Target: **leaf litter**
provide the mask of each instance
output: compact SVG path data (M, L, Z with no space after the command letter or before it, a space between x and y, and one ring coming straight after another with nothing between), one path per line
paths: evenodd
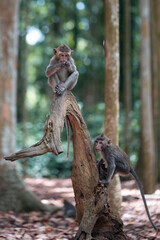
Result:
M0 212L0 240L72 240L78 229L78 224L74 218L68 217L64 217L63 209L53 214L47 212L43 213L39 212L21 213L7 212L9 213ZM148 220L140 194L134 180L132 181L122 182L122 196L123 200L122 205L122 218L124 225L124 230L131 239L142 240L146 240L160 239L160 234L158 237ZM69 179L50 179L40 178L38 179L28 178L24 180L30 190L34 191L44 204L54 204L59 207L63 207L63 203L64 199L68 201L74 205L74 195L71 180ZM152 218L156 225L160 226L160 185L157 185L157 189L155 193L147 196L147 202Z

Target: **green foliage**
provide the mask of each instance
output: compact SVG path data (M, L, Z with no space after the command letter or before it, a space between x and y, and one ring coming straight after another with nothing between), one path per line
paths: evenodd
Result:
M70 151L69 160L66 160L67 145L67 141L66 130L65 127L62 136L62 148L63 146L64 153L60 155L57 157L51 153L50 153L40 156L27 159L27 165L26 165L24 164L25 160L19 161L18 162L17 167L21 174L23 173L23 169L24 165L25 165L26 169L25 168L26 173L28 176L37 177L69 177L71 172L72 163L73 155L72 146L71 144ZM40 121L36 121L36 123L27 122L26 125L27 131L26 142L26 146L24 147L28 147L37 142L43 137L43 130L44 124L45 122ZM18 149L19 149L23 148L22 144L24 136L21 124L18 124L17 135L17 141Z
M66 160L67 144L67 140L66 129L64 128L62 135L62 144L64 152L60 155L56 156L51 153L36 157L27 159L27 163L26 172L28 176L37 177L60 177L64 178L66 177L70 177L72 168L73 156L73 149L71 143L70 150L69 160ZM79 103L80 107L92 139L93 142L95 138L99 134L104 132L104 117L105 105L102 101L101 103L99 103L93 108L88 107L88 111L84 111L83 104ZM139 135L140 131L139 120L139 111L140 105L138 101L135 108L136 110L130 113L131 120L130 129L131 134L130 139L133 139L130 143L130 156L131 162L134 166L138 158L139 144ZM45 121L44 116L41 120L40 115L45 116L46 112L44 107L43 111L37 112L38 116L36 120L31 118L32 122L26 122L27 133L26 142L26 148L33 144L40 140L43 136L43 129ZM122 109L120 111L119 132L120 140L119 138L120 147L124 150L123 130L124 124L124 113ZM24 137L21 124L18 124L17 135L17 141L18 149L23 148L22 143ZM24 160L20 160L22 161L17 161L17 167L21 174L23 173L24 163L23 165Z
M50 105L53 93L47 83L47 79L45 75L45 71L50 59L53 55L53 48L63 43L68 44L74 51L73 57L79 72L79 80L73 91L79 104L92 139L104 131L104 113L105 109L104 98L105 68L105 60L103 42L105 38L104 25L105 24L104 17L104 0L98 0L83 1L73 0L29 0L31 1L21 0L20 8L19 31L19 36L21 40L19 43L19 51L22 55L19 65L19 76L25 75L23 78L19 77L18 85L19 87L18 96L20 96L21 86L22 81L26 81L27 89L25 101L26 110L23 108L24 104L18 105L18 118L17 137L18 149L29 146L40 140L43 135L43 129L45 122L45 117L50 111ZM139 71L139 10L137 1L131 1L132 35L131 43L132 47L131 57L132 61L131 65L132 71L132 111L130 115L131 122L130 127L131 132L130 155L134 163L137 158L137 153L139 150L139 133L140 129L139 124L139 79L138 75ZM25 166L27 175L38 177L44 176L47 177L69 177L71 172L73 155L73 151L71 146L69 161L66 161L67 138L65 128L62 135L62 140L64 153L57 157L50 153L34 158L28 159L26 168L24 160L18 161L17 167L22 174ZM123 102L123 77L122 70L125 66L121 64L120 79L120 123L119 127L120 139L120 146L124 149L123 132L124 123ZM123 43L122 38L122 31L123 27L122 20L123 14L122 1L120 1L120 55L122 56L122 50ZM24 101L21 97L17 102ZM21 113L27 111L26 115ZM122 64L122 57L119 58Z
M88 2L84 1L76 1L67 0L59 1L43 0L35 1L31 0L29 6L29 12L27 16L28 20L28 25L26 28L26 34L24 34L24 39L25 37L28 51L27 62L27 78L29 87L32 86L36 89L35 95L35 104L38 104L40 100L36 99L39 94L46 96L48 92L47 79L45 76L45 71L50 59L53 55L53 48L56 47L62 43L68 44L71 48L75 50L74 57L80 75L78 83L74 91L77 97L81 98L85 101L87 100L86 95L91 95L93 99L97 95L97 99L94 99L95 103L98 98L102 100L104 95L103 91L104 81L104 52L103 48L104 34L104 4L102 0L98 1L93 0ZM90 89L85 86L90 84L95 85L96 90L98 82L98 92L95 94L90 93ZM23 16L26 14L25 9L27 2L23 0L21 5L20 12ZM33 31L39 31L38 35L40 34L39 40L33 44L35 36ZM19 23L21 33L23 32L24 26L24 20ZM30 93L30 87L26 92Z
M64 128L61 138L62 140L62 145L64 152L60 156L56 156L51 153L46 154L38 157L30 158L27 161L27 167L24 163L25 160L17 161L17 167L20 173L23 174L24 170L23 168L25 167L26 173L28 176L37 177L70 177L71 173L73 158L73 149L71 143L70 150L69 160L66 160L67 144L67 138L66 129ZM17 130L17 141L18 149L16 150L23 148L22 144L23 140L24 136L25 138L25 147L28 147L37 142L43 137L43 129L45 121L44 116L41 120L40 115L45 116L45 108L43 108L43 111L37 111L37 119L31 118L32 122L26 122L27 133L26 137L23 133L23 127L19 122ZM96 107L97 114L95 116L95 109L90 109L84 116L87 125L93 140L99 133L105 131L103 130L104 116L104 107L105 107L104 103L99 103ZM81 108L83 115L83 108L81 103L78 103Z

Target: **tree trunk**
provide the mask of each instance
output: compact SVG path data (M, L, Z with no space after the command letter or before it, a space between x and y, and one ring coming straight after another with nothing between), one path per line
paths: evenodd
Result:
M27 149L22 150L4 159L12 161L24 157L31 157L43 154L47 152L52 152L57 155L63 152L60 136L63 129L65 116L67 116L70 122L73 135L72 138L74 154L74 157L72 169L72 175L71 177L75 195L77 218L80 226L74 239L90 240L93 236L96 239L115 239L113 240L129 239L123 231L123 224L120 218L116 217L111 211L107 200L108 198L108 189L102 185L98 185L99 178L95 155L92 142L86 126L77 103L72 93L68 91L65 91L62 96L58 96L54 95L51 107L51 112L47 119L44 129L44 137L36 144Z
M155 167L155 146L153 132L152 106L151 82L151 65L150 58L151 60L150 45L150 0L141 0L140 3L141 26L141 67L140 71L141 77L141 145L143 169L141 173L142 175L142 180L145 193L153 193L155 189L156 178Z
M118 8L119 10L118 0L110 1L112 0L105 0L105 21L106 31L105 52L106 56L105 57L106 61L105 68L105 134L111 139L114 144L118 144L118 131L119 109L119 25ZM119 177L120 176L116 175L110 184L109 191L109 195L110 203L112 211L116 214L121 215L121 187Z
M0 58L0 184L0 210L7 211L35 210L49 210L50 208L42 204L35 195L27 190L24 184L19 177L15 169L15 165L4 161L3 156L9 154L14 151L16 144L15 134L16 130L16 95L17 59L17 54L18 18L18 8L19 0L6 0L4 1L0 1L0 37L1 35L0 47L1 51L0 52L1 57Z
M131 102L131 60L130 62L131 56L131 29L130 24L131 26L130 11L130 1L126 0L124 0L123 5L124 10L123 25L123 72L124 84L123 89L124 117L124 141L125 151L128 155L129 154L130 134L130 130L129 126L130 124L130 120Z
M160 160L159 162L160 156L160 147L159 149L160 143L160 123L159 118L160 120L160 91L159 93L160 87L160 70L159 65L160 67L160 44L159 46L160 38L160 1L158 0L154 0L156 1L151 1L151 31L152 29L151 35L152 39L151 40L152 52L151 56L152 62L152 97L153 111L154 131L155 142L156 150L156 167L157 171L156 175L160 177Z

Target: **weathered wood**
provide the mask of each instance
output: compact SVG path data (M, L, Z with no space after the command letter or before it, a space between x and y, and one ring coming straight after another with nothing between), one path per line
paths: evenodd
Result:
M8 157L5 157L6 160L15 160L22 157L38 155L38 150L42 155L46 152L52 152L57 155L63 152L60 136L63 129L65 116L68 116L71 126L73 136L72 136L74 155L72 173L71 177L75 196L77 219L79 223L79 228L75 238L76 240L85 239L89 240L93 237L96 239L115 239L113 240L129 239L123 231L123 224L121 220L112 214L107 200L108 198L108 188L98 184L99 177L96 162L96 157L94 151L92 142L86 125L82 116L78 105L73 95L70 91L65 91L62 96L58 96L54 95L51 106L51 110L50 114L47 118L44 130L44 137L36 144L27 149L18 152Z

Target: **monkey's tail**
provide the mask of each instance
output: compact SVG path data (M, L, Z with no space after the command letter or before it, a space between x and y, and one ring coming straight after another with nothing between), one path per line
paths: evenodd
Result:
M144 194L143 188L139 178L133 168L131 167L130 171L132 175L133 175L136 180L140 190L141 194L144 204L147 214L148 217L150 222L155 230L158 232L160 231L160 229L157 228L157 227L152 220L150 215L148 207L146 201Z
M69 119L67 115L65 119L67 131L67 154L66 158L68 161L69 157L70 143L70 132L69 123Z

